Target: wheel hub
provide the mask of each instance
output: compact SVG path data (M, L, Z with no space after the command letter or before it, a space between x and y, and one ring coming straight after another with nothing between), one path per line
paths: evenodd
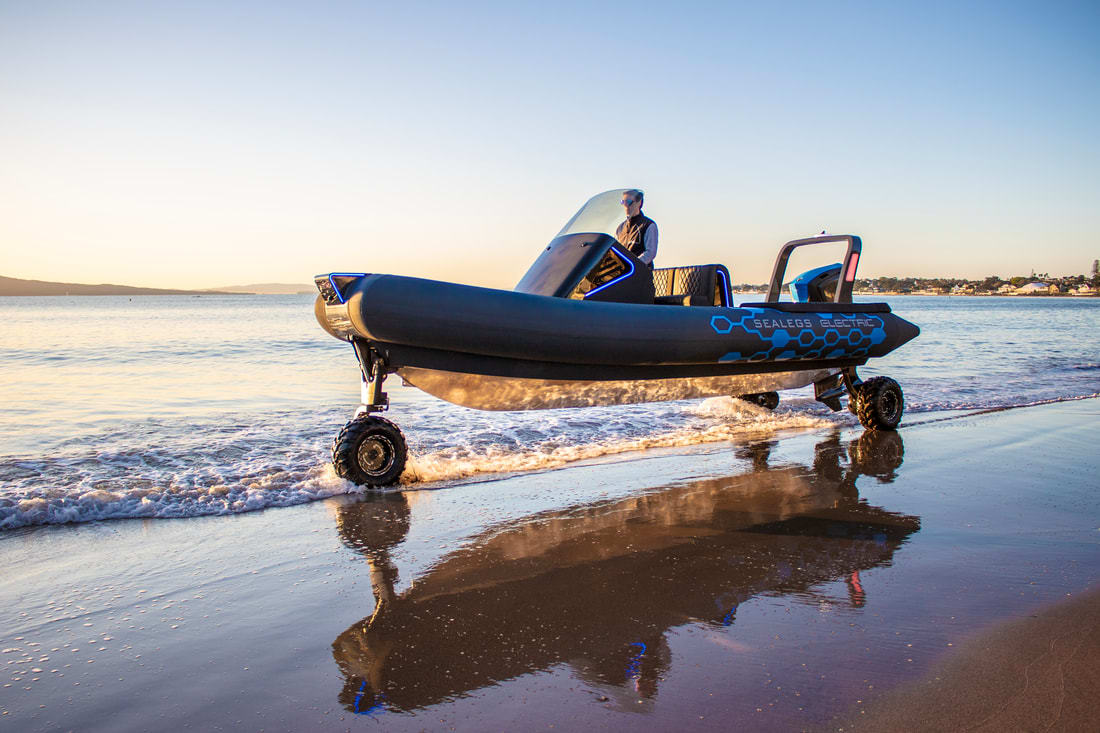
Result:
M357 452L358 462L363 471L373 474L379 474L388 469L393 459L393 450L388 440L381 436L368 436L360 445Z
M880 407L883 417L888 421L892 422L897 419L900 403L896 394L888 390L881 396Z

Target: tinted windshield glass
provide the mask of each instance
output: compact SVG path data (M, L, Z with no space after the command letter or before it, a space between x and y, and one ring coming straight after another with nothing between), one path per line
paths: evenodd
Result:
M615 237L617 226L626 219L624 207L619 203L623 197L624 192L631 189L614 189L593 196L566 224L556 236L578 233L604 233Z

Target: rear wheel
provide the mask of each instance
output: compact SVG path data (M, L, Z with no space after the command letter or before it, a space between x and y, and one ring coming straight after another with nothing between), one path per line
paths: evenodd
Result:
M334 469L339 476L360 485L374 487L385 486L395 483L404 469L407 455L407 447L402 434L395 424L385 419L364 414L348 422L334 441L332 455Z
M874 377L859 384L855 389L857 397L856 404L856 414L864 428L894 430L900 422L904 406L902 390L896 381L887 377Z
M769 410L773 410L778 406L780 399L777 392L771 391L772 392L745 394L737 396L740 399L755 404Z

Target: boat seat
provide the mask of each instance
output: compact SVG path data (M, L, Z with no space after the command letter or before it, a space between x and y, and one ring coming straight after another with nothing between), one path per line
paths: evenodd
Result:
M725 266L717 264L654 269L653 276L656 304L691 306L729 306L728 297L729 274Z
M666 296L659 296L655 297L654 304L669 305L696 306L707 306L712 305L711 299L701 295L670 295Z

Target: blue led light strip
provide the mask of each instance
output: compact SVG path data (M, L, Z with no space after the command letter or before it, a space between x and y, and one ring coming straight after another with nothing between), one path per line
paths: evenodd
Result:
M723 289L722 293L723 301L722 305L729 308L732 304L732 299L730 287L728 280L724 271L720 269L717 269L717 273L721 277L723 284Z
M630 277L634 273L635 269L633 262L613 245L609 250L615 252L630 268L628 272L590 291L584 295L585 300L594 294L619 282Z
M341 304L345 303L346 301L339 286L335 282L333 278L338 277L362 277L366 275L366 273L330 273L328 279Z

